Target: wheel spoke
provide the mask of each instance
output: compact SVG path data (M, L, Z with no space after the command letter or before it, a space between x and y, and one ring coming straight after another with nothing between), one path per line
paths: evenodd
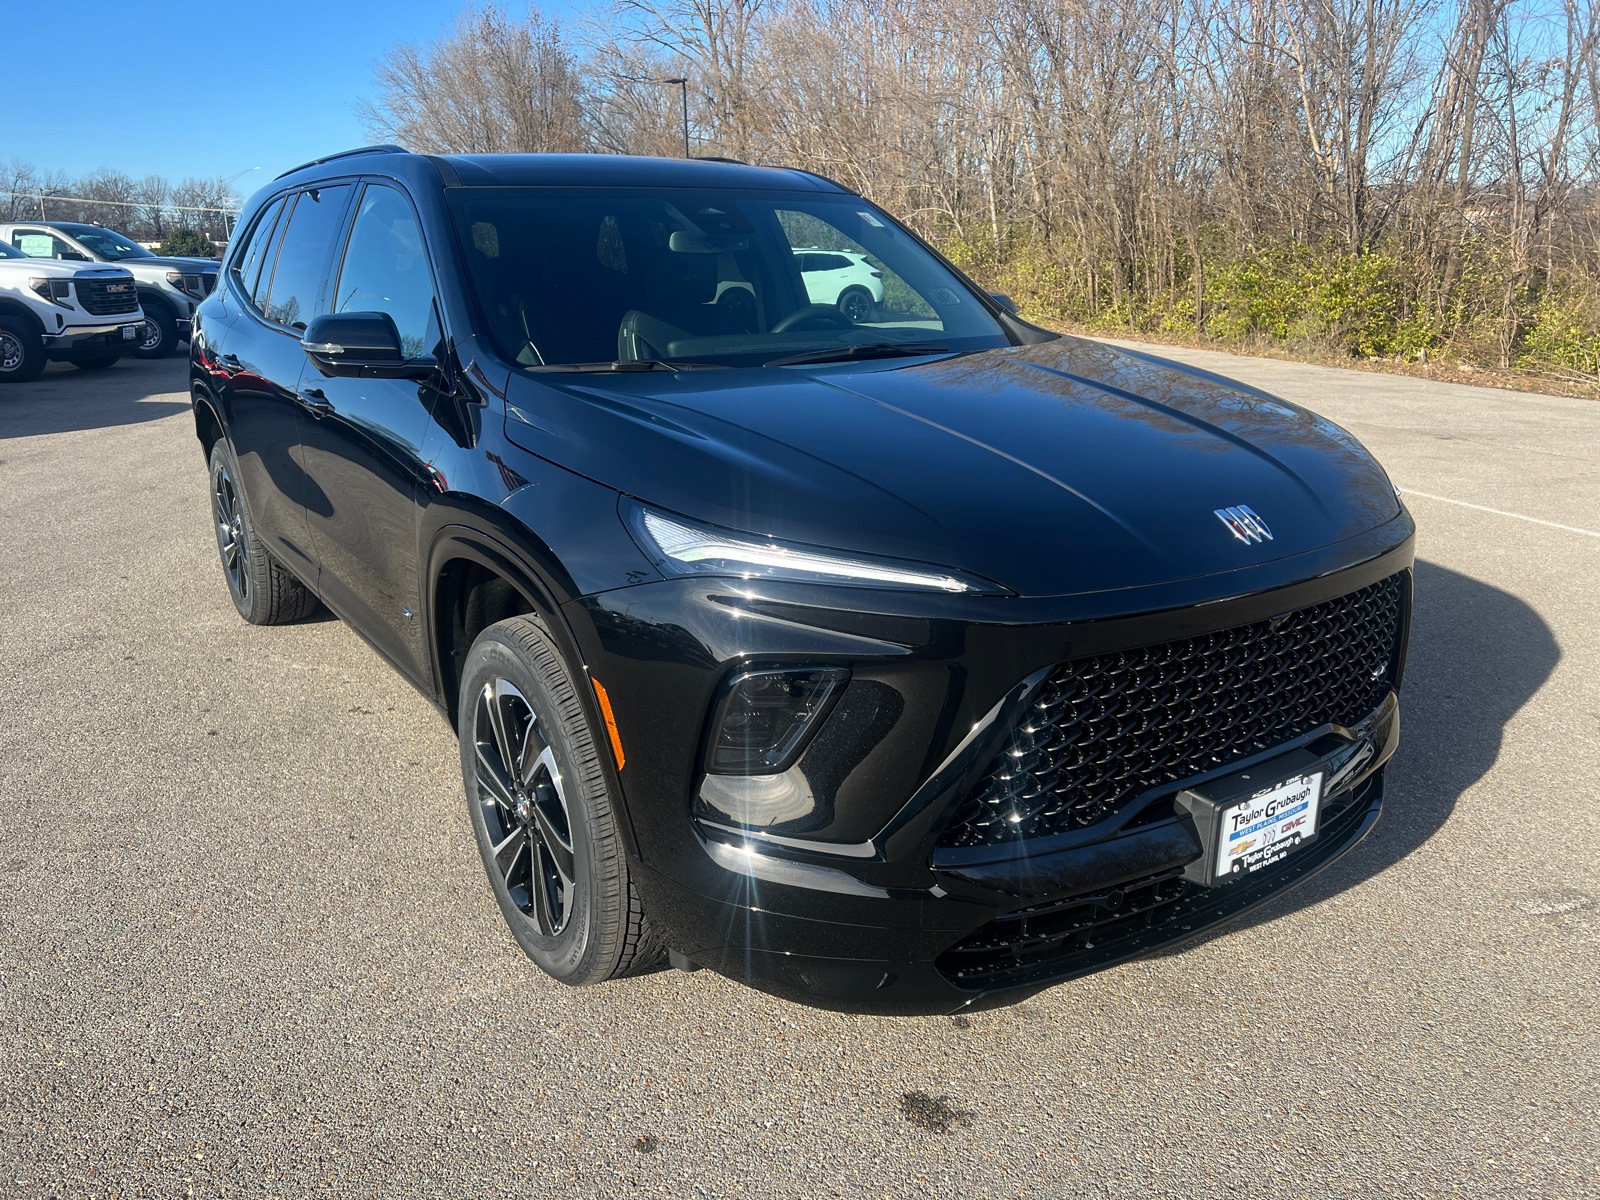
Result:
M527 829L519 825L500 843L493 850L496 864L509 886L512 880L512 872L519 858L528 847ZM532 872L537 877L538 871Z
M478 775L479 781L488 788L496 804L509 816L515 813L516 801L510 781L506 778L500 765L492 762L481 743L477 745Z
M514 754L511 732L507 729L505 707L493 684L485 686L485 703L493 740L501 761L503 771L508 781L515 777L517 764Z
M542 860L543 856L536 853L533 860L529 888L532 894L535 919L540 933L546 937L554 936L558 930L557 914L553 911L549 887L544 875Z
M540 730L538 719L530 719L525 732L517 762L521 782L525 788L531 786L539 766L544 763L546 756L550 754L550 749ZM553 756L549 761L553 765Z
M547 801L535 803L532 807L532 813L536 824L539 840L550 855L552 864L569 891L575 883L575 861L573 851L553 822L546 808Z

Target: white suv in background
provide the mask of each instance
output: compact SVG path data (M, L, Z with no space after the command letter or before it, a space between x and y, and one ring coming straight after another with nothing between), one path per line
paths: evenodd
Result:
M793 251L798 260L803 281L811 303L835 306L853 322L858 324L870 320L874 309L885 299L881 272L875 268L865 254L846 251L823 250L812 247L796 247Z
M146 326L132 273L122 267L34 260L9 245L0 243L0 382L21 382L35 378L50 361L67 361L87 370L108 367L137 346Z
M193 311L217 283L219 264L215 259L159 257L117 231L97 225L74 222L42 221L0 223L0 239L32 258L113 264L131 271L137 283L139 299L147 321L145 331L132 353L143 358L165 358L188 338Z

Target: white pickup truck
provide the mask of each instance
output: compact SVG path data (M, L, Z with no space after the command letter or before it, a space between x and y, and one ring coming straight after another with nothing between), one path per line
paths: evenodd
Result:
M141 358L163 358L174 352L180 342L188 339L192 314L216 284L220 265L216 259L160 257L115 230L102 226L77 222L47 221L20 221L0 224L0 239L28 256L39 259L112 265L130 270L136 282L139 300L146 318L145 330L132 353Z
M0 242L0 383L21 382L35 378L50 361L66 361L84 369L107 368L138 345L146 329L133 274L122 267L89 263L57 262L30 258L10 246Z

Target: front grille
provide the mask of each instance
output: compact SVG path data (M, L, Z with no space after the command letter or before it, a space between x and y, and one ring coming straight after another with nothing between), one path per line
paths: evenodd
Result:
M116 315L135 312L139 306L135 283L130 279L115 279L78 278L74 280L79 305L91 315L103 316Z
M1022 910L996 919L958 942L936 960L936 968L958 988L981 990L1021 986L1086 972L1191 936L1234 915L1313 872L1343 850L1359 830L1381 794L1381 778L1374 775L1353 791L1331 800L1316 840L1274 865L1214 889L1181 879L1181 867L1116 887Z
M1046 679L984 780L958 810L938 845L950 848L986 846L1060 833L1092 825L1147 789L1200 774L1271 748L1330 722L1352 726L1376 709L1393 686L1403 599L1403 577L1400 573L1353 593L1269 620L1152 646L1089 657L1061 665Z

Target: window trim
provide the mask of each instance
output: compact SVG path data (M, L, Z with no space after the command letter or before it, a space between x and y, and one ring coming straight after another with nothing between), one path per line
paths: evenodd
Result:
M341 177L297 186L284 193L286 206L291 198L294 204L288 207L288 219L281 231L275 235L276 247L272 262L273 273L269 283L266 298L270 302L272 285L275 281L283 245L301 196L309 192L326 190L335 187L350 187L352 195L359 193L360 178ZM313 318L316 314L329 282L329 264L335 247L339 246L339 230L349 226L351 197L346 197L322 264L316 292L311 301ZM269 328L299 340L302 332L272 319L256 305L253 294L248 299L247 307Z

